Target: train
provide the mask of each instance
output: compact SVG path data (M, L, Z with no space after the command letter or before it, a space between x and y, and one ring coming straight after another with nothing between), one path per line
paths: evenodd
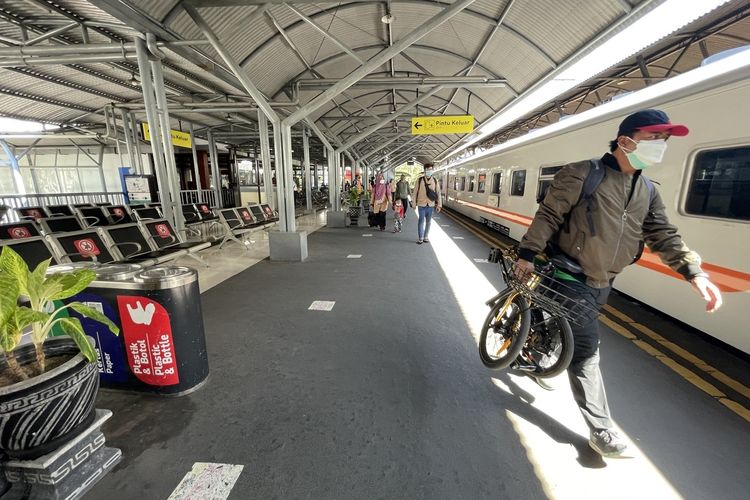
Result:
M682 74L600 105L457 161L438 166L437 172L443 187L442 194L445 206L519 241L525 233L537 209L540 195L552 181L555 173L568 163L601 156L609 150L609 142L616 138L619 123L628 115L641 109L656 108L665 111L673 123L682 123L690 128L689 136L670 138L663 162L644 171L645 175L654 182L666 206L669 219L676 226L687 245L701 255L703 268L722 291L724 305L714 314L706 313L703 300L682 277L673 272L647 249L639 261L625 269L614 281L615 289L745 353L750 352L750 179L750 46Z

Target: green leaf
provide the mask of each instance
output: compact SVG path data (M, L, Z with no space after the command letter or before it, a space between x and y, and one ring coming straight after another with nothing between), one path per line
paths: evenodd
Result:
M91 343L89 341L85 334L82 326L80 322L77 318L68 317L60 320L60 324L64 332L71 337L89 362L96 362L97 358L97 354Z
M47 322L52 315L42 312L33 310L25 306L17 307L16 313L17 325L22 329L35 323L39 323L43 324Z
M0 255L0 270L4 271L13 277L17 281L20 294L27 294L27 284L29 276L29 270L27 265L18 253L9 246L4 246Z
M47 270L51 262L51 258L40 263L29 275L27 286L28 295L33 298L39 298L46 275Z
M0 325L0 347L6 352L12 351L19 345L22 335L22 329L18 327L15 309L13 313L4 325Z
M19 288L17 280L10 274L0 270L0 325L3 325L13 313L16 307L19 294Z
M120 330L109 318L95 309L78 302L74 302L68 305L75 311L85 317L92 319L101 323L108 327L111 332L116 335L119 335Z
M61 287L54 292L44 297L51 300L60 300L72 297L77 294L86 289L91 282L96 278L96 273L90 270L84 269L69 273L54 275L45 281L45 288L48 281Z

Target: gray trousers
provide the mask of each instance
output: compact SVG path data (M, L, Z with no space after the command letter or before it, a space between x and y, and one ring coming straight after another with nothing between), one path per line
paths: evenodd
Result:
M574 338L574 355L568 370L568 374L571 387L575 400L587 424L591 430L609 429L614 426L611 417L599 364L600 359L599 352L600 335L598 317L599 310L606 303L611 287L600 289L590 287L583 283L576 281L565 282L571 289L566 289L564 293L572 298L584 299L594 307L596 312L592 312L580 325L570 323Z

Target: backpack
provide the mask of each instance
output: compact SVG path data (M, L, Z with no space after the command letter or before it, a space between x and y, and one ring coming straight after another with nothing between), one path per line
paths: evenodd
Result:
M606 167L600 159L590 159L591 168L584 181L580 196L574 207L578 206L582 201L586 201L586 217L589 227L592 236L596 236L596 232L593 221L592 208L592 201L594 193L603 180L606 174ZM653 204L656 194L656 190L652 181L641 174L640 176L646 184L648 189L650 198L649 207ZM566 215L565 225L567 230L568 222L568 218Z

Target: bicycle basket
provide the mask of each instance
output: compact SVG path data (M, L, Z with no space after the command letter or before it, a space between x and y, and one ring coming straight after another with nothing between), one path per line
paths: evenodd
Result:
M598 309L590 302L580 297L576 291L562 280L554 278L555 267L549 263L543 266L536 266L535 271L525 274L521 280L516 268L517 255L514 249L502 251L500 260L507 285L525 297L535 307L541 308L553 315L562 317L575 324L581 324L598 315Z

